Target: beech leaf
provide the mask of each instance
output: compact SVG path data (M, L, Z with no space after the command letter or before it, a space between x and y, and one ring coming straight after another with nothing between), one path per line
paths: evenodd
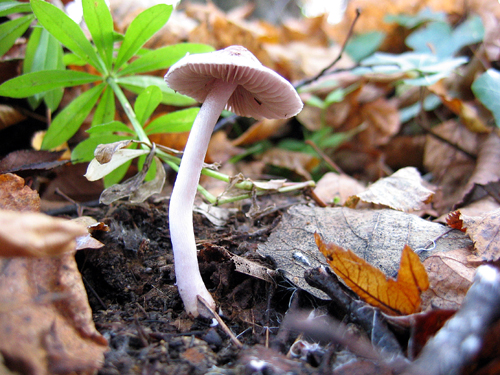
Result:
M335 273L362 299L373 306L380 308L384 312L391 315L409 315L419 311L421 300L421 292L427 290L429 286L429 280L425 269L416 253L407 245L403 248L398 276L396 280L389 278L381 271L352 252L332 243L324 243L319 234L315 233L316 243L320 251L325 257Z

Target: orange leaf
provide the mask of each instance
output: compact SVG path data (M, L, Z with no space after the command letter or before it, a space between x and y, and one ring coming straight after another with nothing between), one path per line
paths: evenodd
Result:
M401 256L400 267L397 280L387 278L384 273L350 251L331 243L325 244L319 234L315 233L316 243L320 251L325 257L335 273L362 299L373 306L377 307L386 313L392 315L407 315L419 311L420 305L420 293L430 287L426 271L419 258L408 245L405 245Z

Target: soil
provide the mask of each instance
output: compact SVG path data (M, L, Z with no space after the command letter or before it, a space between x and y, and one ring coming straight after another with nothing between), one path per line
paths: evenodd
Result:
M285 357L297 335L280 333L280 325L292 301L302 306L316 307L325 303L292 287L284 280L277 277L274 284L237 272L227 251L272 268L272 261L256 254L258 244L264 242L279 220L284 209L290 205L304 201L303 197L287 197L285 201L255 218L250 219L243 214L245 207L224 228L217 228L200 214L194 214L195 233L199 247L199 257L201 273L218 306L220 316L244 346L239 349L213 320L204 318L191 319L185 312L176 288L172 253L168 228L168 201L135 205L120 203L92 212L93 216L109 225L111 231L95 234L105 245L102 249L79 252L77 259L85 282L97 329L107 338L110 348L103 367L98 373L102 375L121 374L216 374L287 373L306 374L323 372L321 358L317 355L302 359Z

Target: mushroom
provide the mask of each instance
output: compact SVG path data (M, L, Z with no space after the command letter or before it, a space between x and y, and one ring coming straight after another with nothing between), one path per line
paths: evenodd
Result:
M164 78L170 88L180 93L191 97L203 103L192 127L184 152L170 199L169 214L169 225L174 257L176 283L186 311L194 317L198 316L197 296L201 296L213 308L215 304L203 281L199 270L192 218L194 200L209 141L215 125L224 107L240 116L273 119L293 117L302 110L303 104L293 86L285 79L259 62L255 56L242 46L232 46L225 49L205 54L187 55L172 66Z

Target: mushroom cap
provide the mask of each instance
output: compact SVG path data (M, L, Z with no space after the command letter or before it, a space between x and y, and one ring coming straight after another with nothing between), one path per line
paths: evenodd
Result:
M226 104L226 109L245 117L276 119L293 117L302 110L303 104L295 89L288 81L272 70L262 65L254 55L242 46L231 46L221 50L203 54L187 55L172 66L165 76L165 80L170 88L180 93L191 97L198 101L203 102L217 80L222 80L239 84Z

